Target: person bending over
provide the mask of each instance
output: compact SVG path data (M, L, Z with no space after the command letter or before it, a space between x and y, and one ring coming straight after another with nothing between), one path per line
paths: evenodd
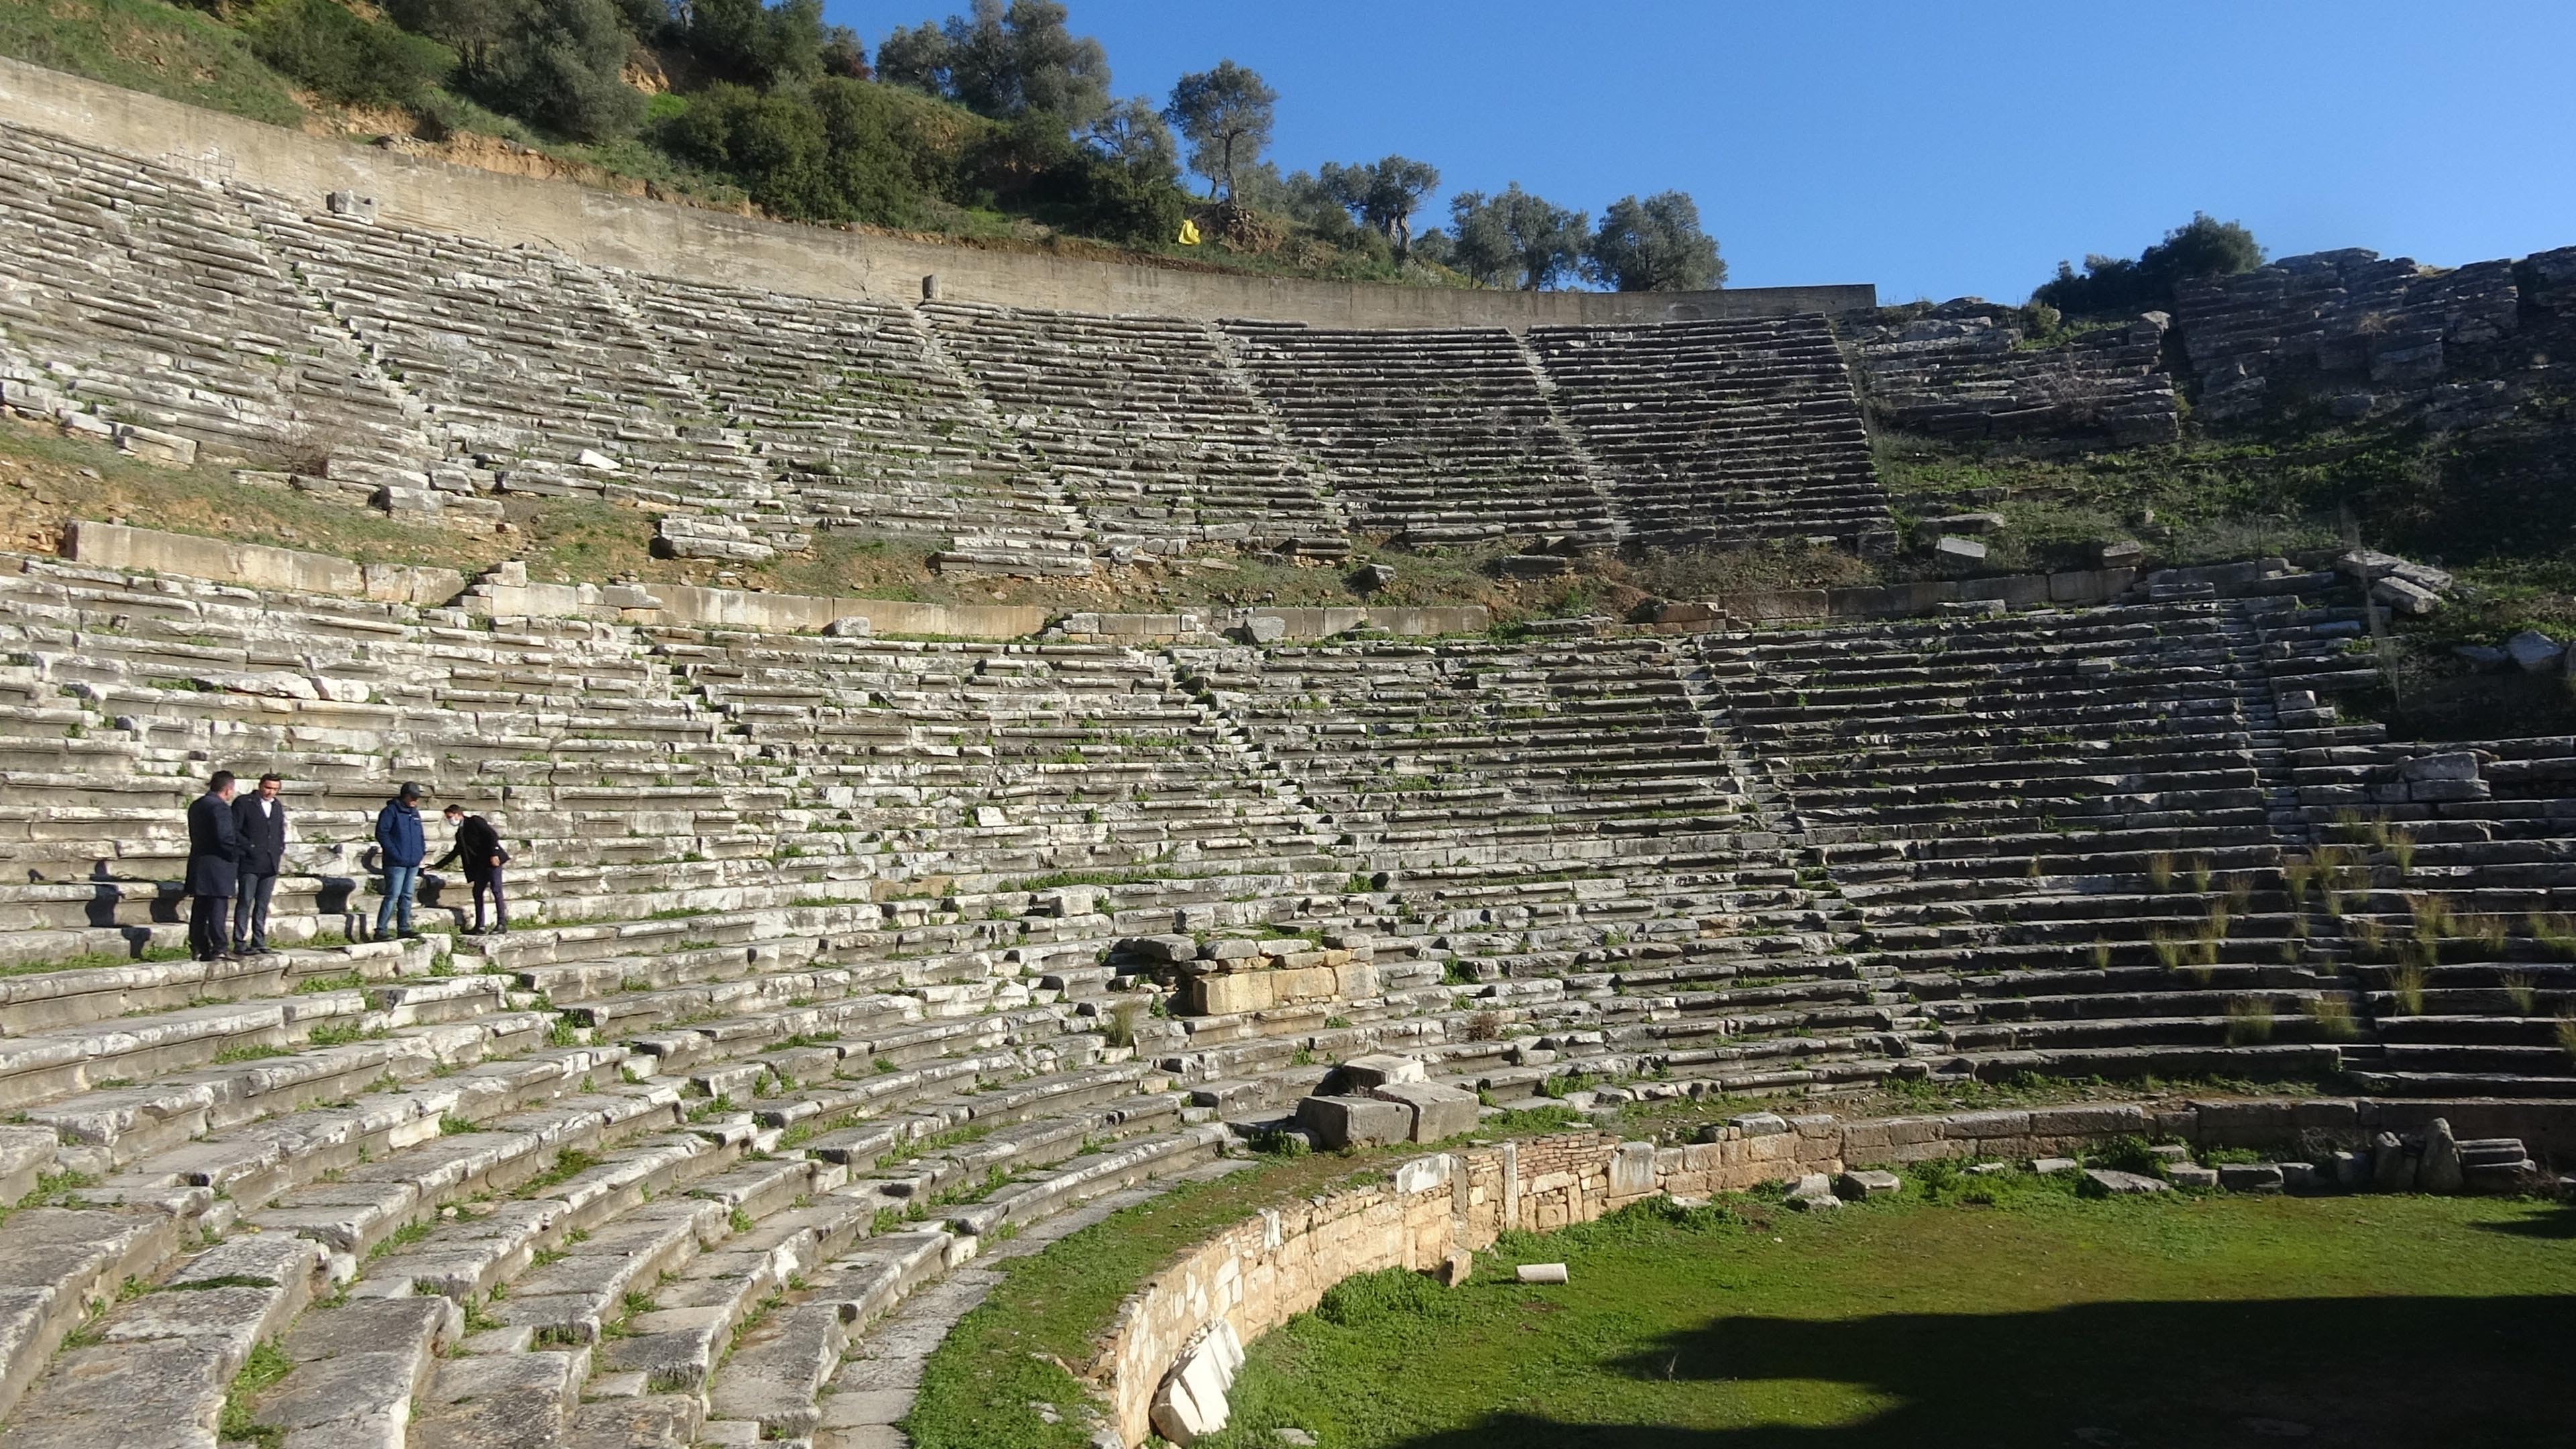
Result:
M449 804L442 813L455 832L452 847L428 868L436 870L455 860L461 863L472 892L474 903L474 923L469 934L480 934L486 930L485 898L488 891L496 923L493 929L504 934L509 929L503 870L509 858L494 827L483 816L466 813L461 805Z

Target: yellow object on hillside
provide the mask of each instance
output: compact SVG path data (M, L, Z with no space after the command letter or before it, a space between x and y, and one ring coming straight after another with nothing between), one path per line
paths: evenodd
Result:
M1201 241L1201 235L1194 220L1185 218L1181 224L1177 238L1180 245L1198 245Z

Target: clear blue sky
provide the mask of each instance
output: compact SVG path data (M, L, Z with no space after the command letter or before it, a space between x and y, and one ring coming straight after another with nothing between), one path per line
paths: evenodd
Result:
M1418 223L1445 220L1446 191L1524 186L1592 214L1627 192L1689 191L1729 261L1731 286L1871 280L1887 301L1972 294L2017 302L2064 257L2134 253L2198 208L2248 224L2275 256L2352 245L2444 265L2576 244L2576 0L2267 3L2047 4L1949 0L1529 3L1525 0L1068 0L1072 29L1105 44L1117 93L1164 99L1175 76L1230 57L1261 72L1280 94L1273 157L1283 171L1402 152L1440 167L1445 193ZM874 45L890 27L966 8L962 0L827 0L830 16Z

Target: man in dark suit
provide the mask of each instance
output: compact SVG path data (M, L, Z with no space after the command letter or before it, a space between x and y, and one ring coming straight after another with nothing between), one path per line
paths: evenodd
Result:
M287 838L286 813L279 797L282 781L274 773L261 776L255 794L235 800L233 808L241 840L240 872L231 923L231 948L234 955L264 955L271 951L265 938L268 913Z
M190 805L187 813L190 842L186 886L191 902L190 932L192 953L198 961L216 961L229 956L227 922L237 892L241 839L232 803L236 792L235 777L227 770L212 774L206 793Z

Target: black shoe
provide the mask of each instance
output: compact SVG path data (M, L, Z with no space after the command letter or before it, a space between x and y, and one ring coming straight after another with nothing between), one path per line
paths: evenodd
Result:
M399 938L405 940L415 940L422 939L422 934L419 930L406 929L398 932Z
M486 934L486 927L479 923L463 930L461 934L468 936L480 936Z

